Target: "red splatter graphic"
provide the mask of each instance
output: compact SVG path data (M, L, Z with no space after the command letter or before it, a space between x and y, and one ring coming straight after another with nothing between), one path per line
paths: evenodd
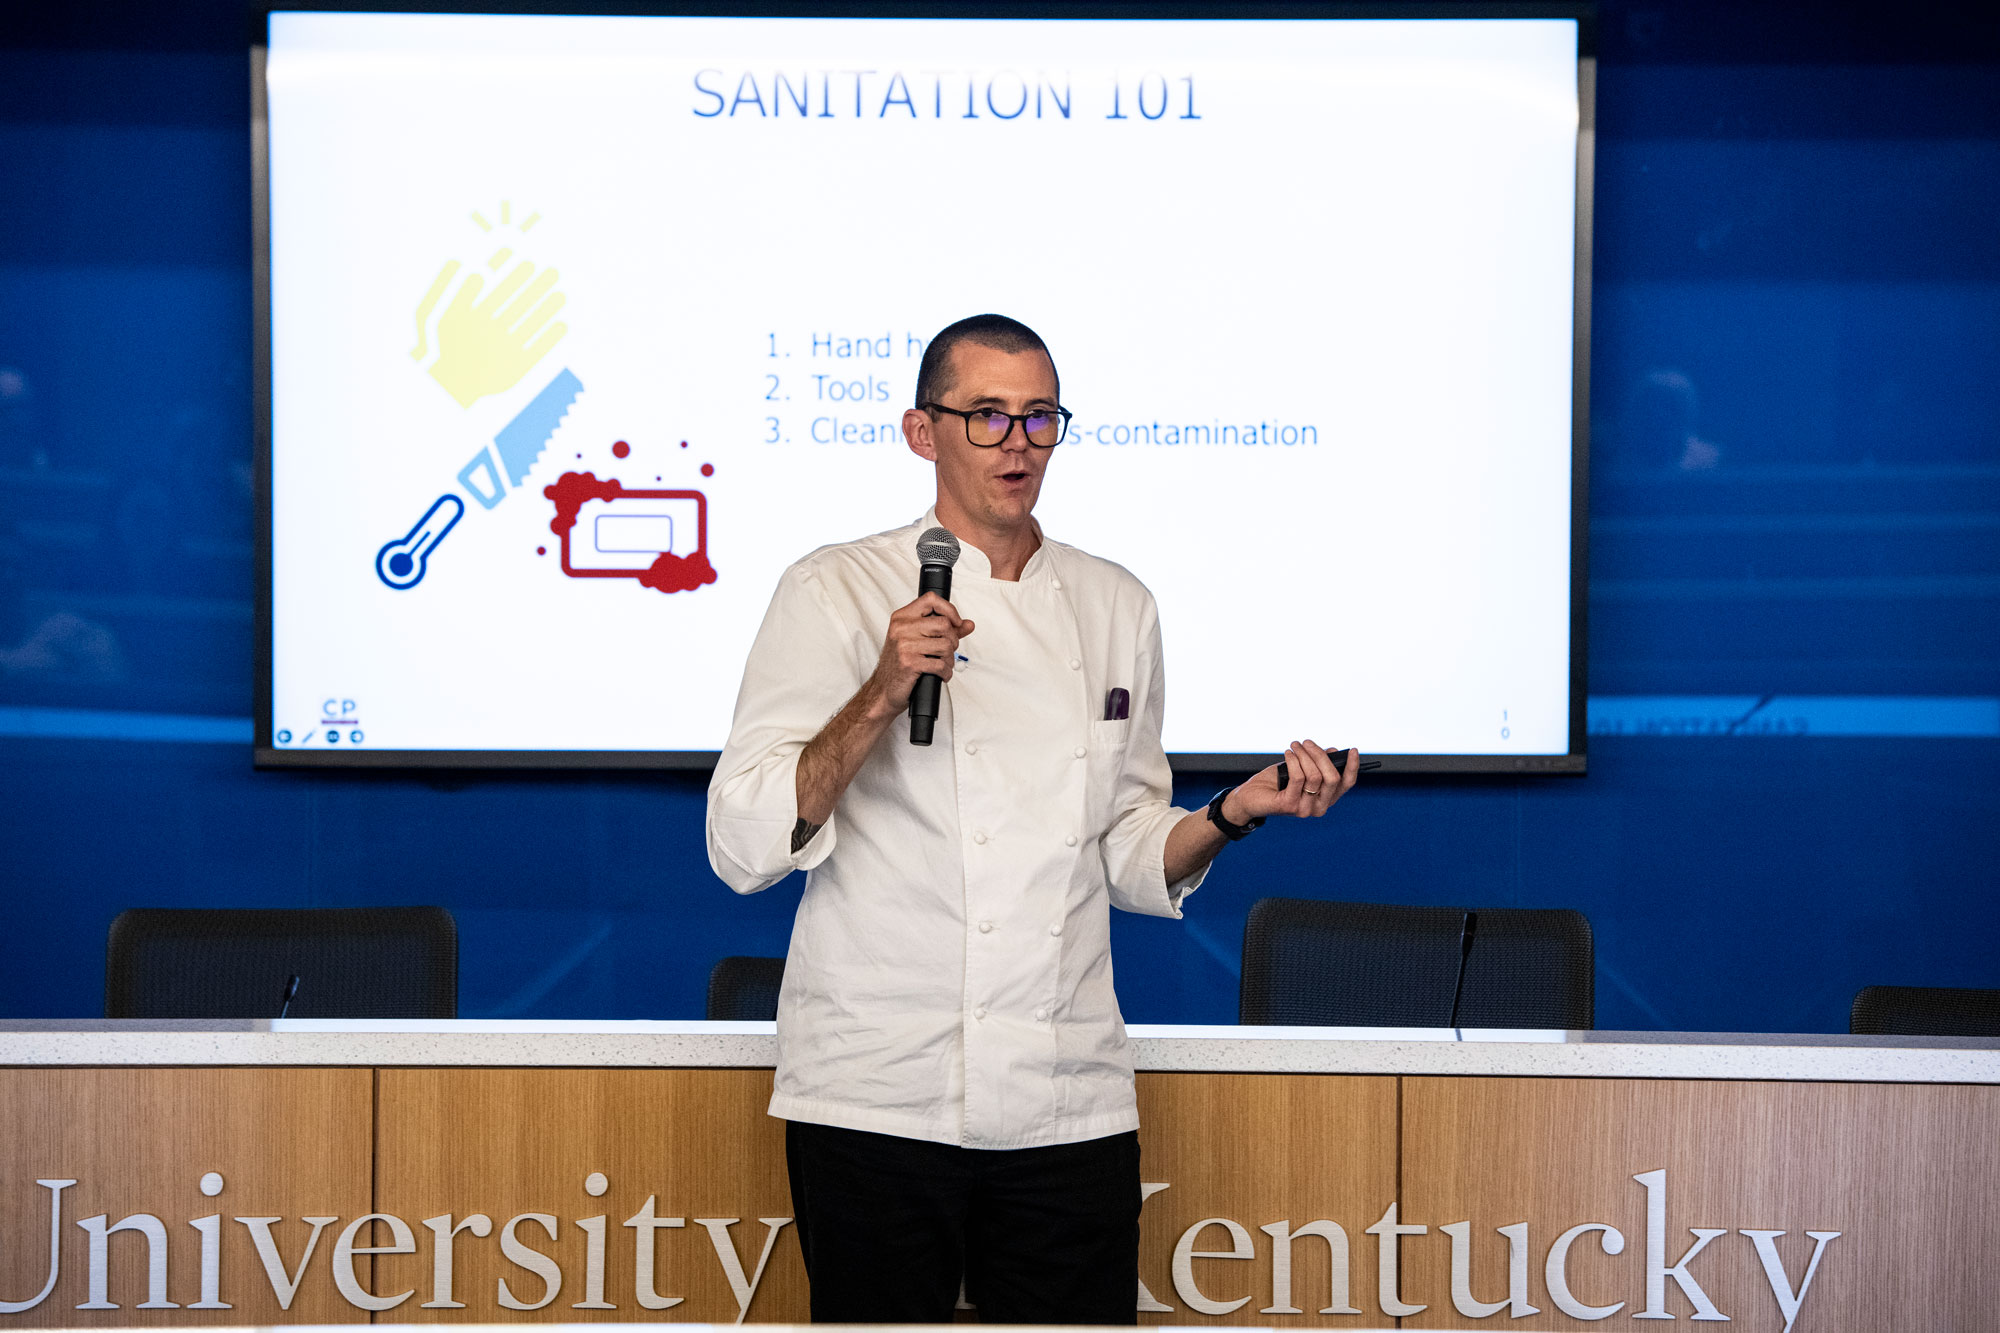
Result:
M712 464L704 463L700 469L701 473L704 477L712 477L714 474L714 468Z
M543 546L537 546L537 556L546 556L546 548Z
M574 578L633 578L643 586L667 593L690 591L718 580L707 554L707 503L704 493L692 490L629 490L616 478L600 480L589 472L566 472L543 492L554 503L556 512L548 528L563 539L562 564L564 573ZM581 509L591 500L611 501L622 497L636 499L676 499L696 501L699 526L696 551L685 557L662 551L646 569L578 569L571 564L570 543Z
M689 591L716 581L717 575L707 559L704 551L698 550L693 556L683 557L663 552L648 569L637 576L641 585L666 593Z
M684 449L688 447L688 442L684 440L679 442L679 447Z
M613 443L610 450L617 459L624 459L630 455L630 445L625 441L621 440Z
M609 500L627 492L616 478L600 482L591 472L566 472L556 482L544 488L544 495L556 503L556 515L549 525L551 531L566 540L584 503L591 499Z

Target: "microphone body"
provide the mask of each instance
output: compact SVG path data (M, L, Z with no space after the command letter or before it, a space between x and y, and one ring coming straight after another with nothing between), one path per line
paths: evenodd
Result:
M919 538L917 549L920 566L918 596L932 592L949 602L951 594L952 569L960 553L959 543L953 534L942 528L931 528ZM932 744L941 701L942 677L927 673L918 677L909 702L910 741L913 745L928 746Z
M933 743L935 725L940 707L942 680L940 676L927 673L919 676L910 699L910 740L912 744L926 746ZM951 595L952 569L949 565L925 564L920 569L918 596L932 591L948 602Z
M1461 933L1460 954L1454 984L1451 1011L1447 1026L1455 1030L1458 1028L1465 975L1477 928L1477 912L1468 910L1464 914Z

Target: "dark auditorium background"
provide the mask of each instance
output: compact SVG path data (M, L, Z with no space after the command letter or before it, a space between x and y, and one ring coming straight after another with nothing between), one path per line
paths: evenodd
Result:
M460 922L465 1018L700 1018L707 969L720 955L782 953L799 885L738 900L707 869L701 831L706 775L256 773L251 766L253 544L248 80L243 10L232 3L9 5L0 27L0 1019L101 1013L105 928L124 907L445 904ZM1606 2L1600 11L1595 214L1589 690L1593 696L2000 696L2000 31L1988 6ZM1243 921L1252 900L1272 894L1466 906L1575 906L1596 927L1599 1027L1623 1029L1844 1032L1850 998L1864 984L2000 987L2000 739L1782 735L1749 728L1593 736L1585 779L1373 779L1325 822L1273 828L1227 853L1181 924L1113 914L1119 989L1133 1022L1234 1022ZM27 735L50 713L158 715L161 739ZM1177 783L1180 803L1195 806L1230 776L1193 773Z

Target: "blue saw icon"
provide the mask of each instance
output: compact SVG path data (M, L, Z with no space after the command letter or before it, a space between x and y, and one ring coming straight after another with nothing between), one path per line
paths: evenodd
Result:
M519 487L583 388L575 375L566 367L493 438L510 487Z

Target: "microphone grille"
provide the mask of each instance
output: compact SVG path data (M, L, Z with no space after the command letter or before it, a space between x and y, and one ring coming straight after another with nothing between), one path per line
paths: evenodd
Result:
M917 542L917 554L921 564L953 567L960 555L960 543L950 531L942 527L934 527L922 533Z

